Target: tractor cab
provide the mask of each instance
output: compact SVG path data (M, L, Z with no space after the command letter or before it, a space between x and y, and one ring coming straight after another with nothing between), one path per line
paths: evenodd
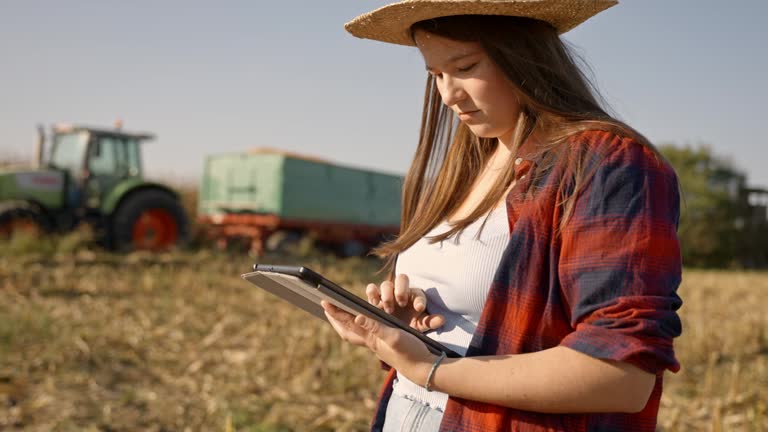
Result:
M149 134L134 134L124 133L118 130L106 130L76 126L59 125L52 128L51 147L46 165L52 169L64 171L70 179L66 200L69 206L93 211L100 208L107 196L120 182L130 178L142 179L141 143L155 137Z

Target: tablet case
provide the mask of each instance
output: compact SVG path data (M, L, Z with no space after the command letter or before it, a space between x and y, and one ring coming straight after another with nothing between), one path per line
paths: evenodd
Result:
M256 264L253 272L245 273L241 277L259 287L291 303L316 317L328 321L320 304L320 300L326 300L353 315L363 314L368 317L379 321L386 325L404 330L412 334L424 342L431 351L436 354L444 352L450 357L461 357L457 353L412 328L401 320L371 305L366 301L341 287L306 267L283 266L264 264Z

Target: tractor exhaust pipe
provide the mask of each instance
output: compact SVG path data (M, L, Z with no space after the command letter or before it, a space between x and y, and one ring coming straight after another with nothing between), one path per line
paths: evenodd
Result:
M43 159L45 143L45 133L43 125L37 125L37 135L35 144L34 149L34 157L33 164L34 168L41 168L43 165Z

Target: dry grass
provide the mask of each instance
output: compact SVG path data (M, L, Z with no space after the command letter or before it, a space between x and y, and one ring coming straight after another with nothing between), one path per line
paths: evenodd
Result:
M238 278L253 262L248 257L204 251L162 255L102 255L83 249L61 253L54 248L45 254L0 253L0 429L34 431L199 431L366 430L383 375L376 361L363 350L341 344L327 325L298 312ZM668 377L659 421L661 430L741 431L768 430L768 375L766 371L768 356L768 273L687 272L683 288L685 336L676 345L684 370ZM376 279L377 262L357 259L342 260L316 255L302 260L342 284L362 291L363 282ZM284 257L270 257L265 260L291 260Z
M253 263L246 257L222 256L207 252L173 255L99 256L87 251L73 256L0 258L0 429L15 427L29 431L70 430L223 430L228 418L235 430L254 431L309 429L318 430L363 430L373 407L375 390L381 375L365 352L339 344L329 328L317 320L300 315L237 277ZM371 274L375 266L362 260L348 260L337 268L321 257L309 258L311 264L349 286L357 286L350 277Z
M667 375L665 392L663 396L660 423L664 430L723 431L768 431L768 273L760 272L688 271L684 276L684 281L680 291L685 303L681 313L684 325L684 335L676 344L676 349L683 368L677 375Z

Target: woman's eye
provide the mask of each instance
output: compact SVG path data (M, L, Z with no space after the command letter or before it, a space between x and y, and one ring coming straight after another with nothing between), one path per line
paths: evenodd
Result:
M474 68L477 64L478 63L475 63L468 66L461 68L456 69L460 72L467 72Z

